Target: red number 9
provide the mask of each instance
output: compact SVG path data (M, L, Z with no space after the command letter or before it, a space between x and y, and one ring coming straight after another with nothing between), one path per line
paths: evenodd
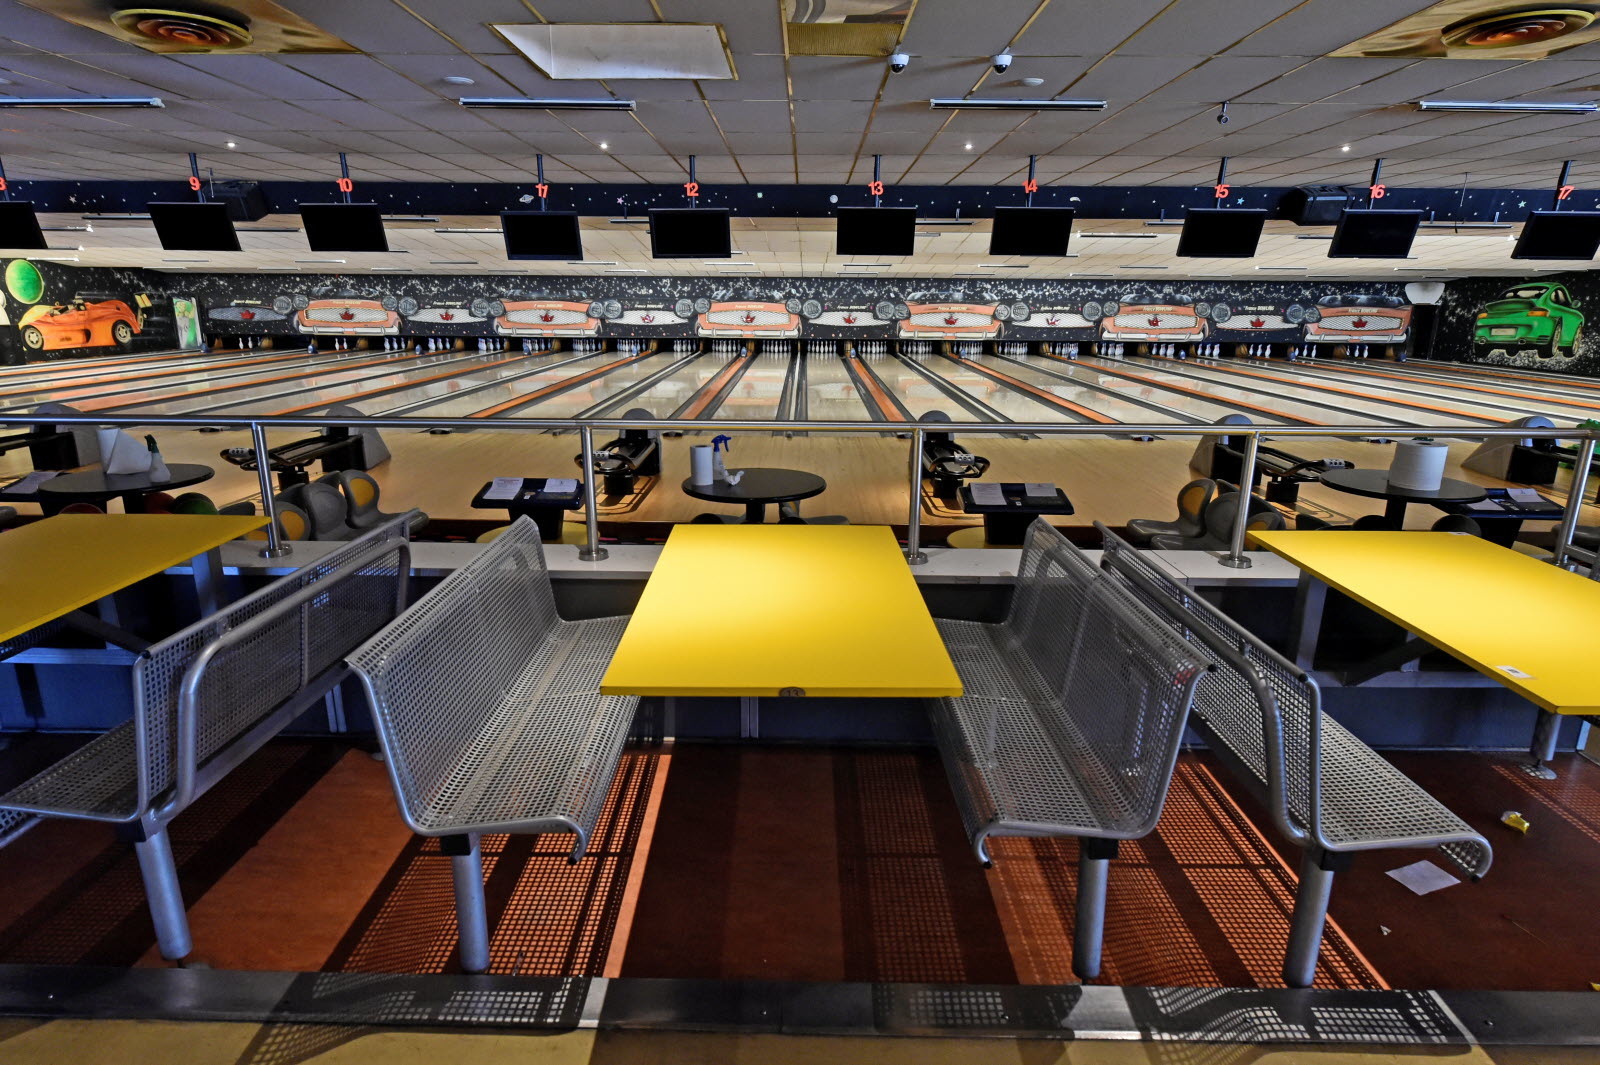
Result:
M196 176L190 176L188 179L188 184L192 191L200 191L202 184L200 179Z

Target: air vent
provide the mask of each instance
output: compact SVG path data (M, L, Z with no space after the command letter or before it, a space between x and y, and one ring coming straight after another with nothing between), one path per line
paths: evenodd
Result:
M159 44L210 51L239 49L249 45L253 39L245 16L232 12L226 17L196 11L154 8L128 8L112 12L111 22L125 34Z
M227 6L198 0L172 0L160 7L134 7L104 0L21 0L25 4L53 16L156 53L241 53L264 54L315 52L351 53L357 49L272 0L228 0Z
M1600 38L1600 22L1593 4L1509 3L1504 0L1444 0L1330 54L1337 57L1380 57L1524 60L1544 58Z

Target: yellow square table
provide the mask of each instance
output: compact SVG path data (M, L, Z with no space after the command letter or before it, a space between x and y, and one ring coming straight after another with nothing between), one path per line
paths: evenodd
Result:
M1325 588L1335 588L1409 631L1417 637L1399 653L1383 657L1394 666L1435 646L1536 704L1541 710L1533 744L1533 772L1548 774L1542 763L1553 754L1559 715L1600 715L1600 674L1593 666L1596 627L1600 625L1600 583L1475 537L1450 533L1371 531L1278 531L1252 534L1257 542L1302 569L1295 657L1308 670L1317 639ZM1372 678L1374 671L1366 670L1355 681Z
M862 697L932 697L961 695L961 683L891 529L871 526L681 525L673 529L600 686L601 693L661 696L735 696L744 699L744 736L759 734L756 700L762 696Z
M56 515L0 534L0 646L34 629L97 602L139 581L186 562L192 565L202 613L216 609L220 568L217 547L266 524L262 516L111 514Z

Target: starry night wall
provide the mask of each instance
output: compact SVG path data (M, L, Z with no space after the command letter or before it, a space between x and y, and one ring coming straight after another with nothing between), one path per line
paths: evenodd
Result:
M1466 279L1448 284L1443 302L1434 357L1579 375L1600 376L1600 278L1588 271L1542 275L1523 281L1505 277Z
M178 340L166 276L138 269L77 268L51 262L20 258L0 261L0 363L17 363L176 347Z
M182 285L200 300L206 335L222 338L241 336L476 336L544 339L581 337L787 339L990 339L1080 341L1103 339L1292 343L1346 339L1374 344L1404 343L1411 314L1401 284L1321 285L1304 283L1150 282L1119 280L1002 281L947 279L756 278L468 276L184 275Z

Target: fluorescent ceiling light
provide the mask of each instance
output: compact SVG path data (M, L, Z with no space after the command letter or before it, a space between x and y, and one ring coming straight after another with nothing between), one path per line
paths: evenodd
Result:
M969 226L973 225L972 220L956 219L917 219L914 223L918 226ZM925 236L933 236L937 234L925 234Z
M0 97L0 107L8 108L164 108L163 101L157 97Z
M1085 99L1016 99L994 98L979 99L967 98L933 98L929 101L931 109L954 109L1028 111L1103 111L1106 107L1106 101Z
M1031 265L1003 264L981 264L979 269L988 270L1026 270L1031 268Z
M575 266L616 266L620 264L615 261L591 261L582 260L578 261L567 261L564 265Z
M1184 225L1184 219L1159 219L1155 220L1146 220L1143 225L1153 227L1170 226L1180 227Z
M1166 270L1171 267L1164 265L1158 265L1146 266L1119 264L1117 268L1127 270Z
M1423 111L1469 112L1490 113L1546 113L1587 114L1600 110L1600 103L1592 102L1569 103L1563 102L1509 101L1473 101L1421 100L1415 106Z
M477 109L527 109L560 110L631 111L637 108L634 100L598 98L592 99L566 98L496 97L461 97L458 102L463 107Z
M1077 234L1081 238L1124 239L1156 239L1160 234L1144 233L1086 233Z
M81 216L85 221L148 221L152 218L149 213L103 214L86 213Z
M432 216L414 215L410 216L396 215L388 215L383 218L385 223L439 223L440 219Z
M1301 266L1255 266L1254 269L1258 271L1306 271L1309 267Z
M613 218L607 220L612 224L648 224L649 220L647 216L638 218Z
M203 258L199 259L187 258L182 259L174 258L163 258L162 261L168 263L205 263L210 261Z
M296 227L267 227L245 228L236 227L236 232L245 233L297 233L302 231Z
M429 260L430 265L478 265L476 260Z
M1426 221L1419 224L1419 229L1469 229L1502 230L1512 228L1512 223L1508 222L1432 221Z
M888 268L892 264L878 263L870 263L864 264L849 263L841 265L841 269L875 269Z
M41 226L41 231L46 232L93 232L93 227L89 225L82 226Z
M501 227L487 227L485 228L437 228L432 231L438 234L497 234L502 233Z
M612 274L643 274L649 272L643 268L619 268L617 269L609 269L604 272Z
M293 261L298 264L342 264L347 263L347 259L341 258L335 259L322 259L300 260Z
M79 262L80 258L76 256L32 256L42 261L63 262Z

